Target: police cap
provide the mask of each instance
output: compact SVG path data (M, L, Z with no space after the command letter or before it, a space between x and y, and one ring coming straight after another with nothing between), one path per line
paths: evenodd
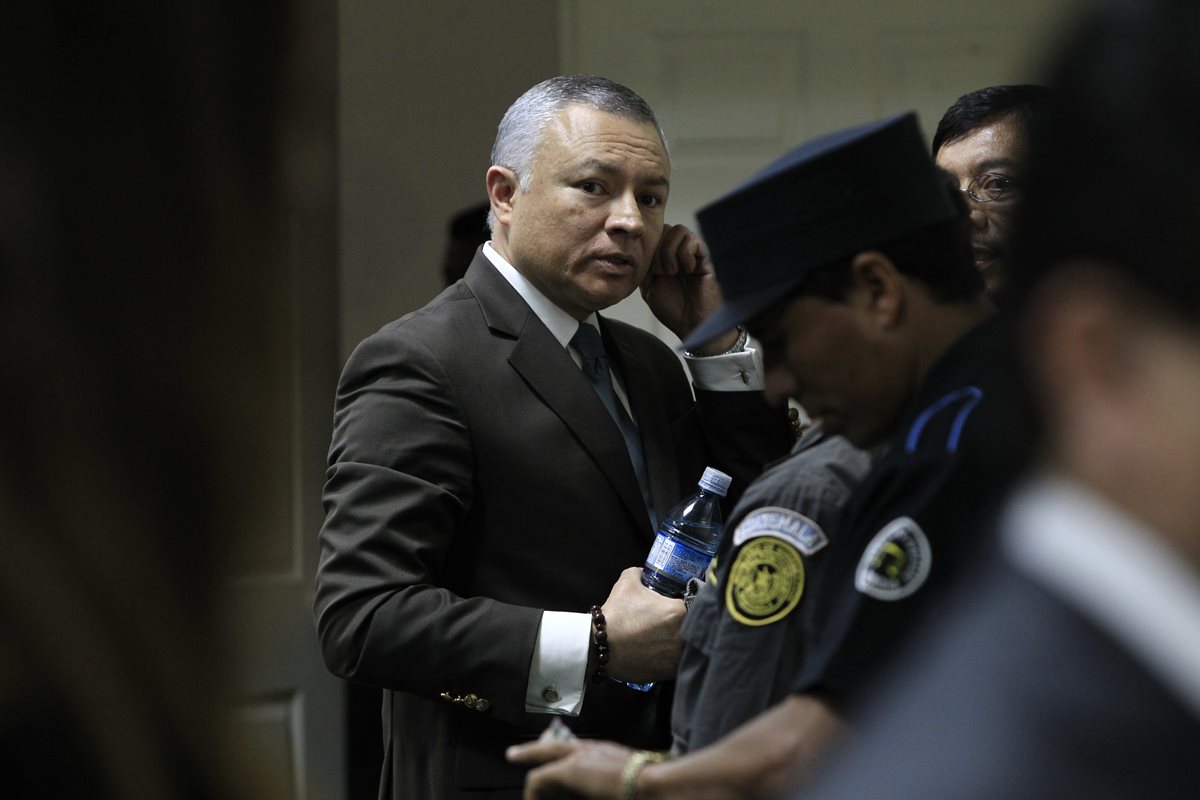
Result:
M692 349L761 313L793 291L810 271L942 220L954 218L958 213L930 156L915 115L911 112L821 136L791 150L741 186L696 212L700 230L706 242L725 302L686 338L684 346Z

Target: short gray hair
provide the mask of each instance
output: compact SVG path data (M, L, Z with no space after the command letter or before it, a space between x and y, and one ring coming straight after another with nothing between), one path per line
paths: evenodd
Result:
M644 99L627 87L606 78L590 75L562 75L542 81L525 92L509 107L499 124L491 155L491 163L511 170L516 174L521 190L527 189L534 157L547 124L565 107L572 104L582 104L600 111L655 126L665 152L667 148L666 138L651 107ZM488 228L494 231L495 225L494 211L488 210Z

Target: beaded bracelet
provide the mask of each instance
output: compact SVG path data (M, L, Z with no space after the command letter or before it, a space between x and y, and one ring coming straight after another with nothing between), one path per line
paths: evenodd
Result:
M594 604L590 610L593 625L595 629L594 641L596 646L596 658L597 668L592 677L592 683L598 683L608 679L607 666L609 659L609 649L605 617L600 606Z

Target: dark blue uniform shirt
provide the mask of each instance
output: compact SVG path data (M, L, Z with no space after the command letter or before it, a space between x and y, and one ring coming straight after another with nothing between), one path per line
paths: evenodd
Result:
M959 339L929 371L891 445L861 483L834 530L823 569L810 590L803 661L791 689L796 693L821 692L838 706L854 702L865 686L912 635L930 604L976 552L983 551L987 515L1025 458L1021 444L1026 434L1007 364L1007 336L999 320L983 323Z

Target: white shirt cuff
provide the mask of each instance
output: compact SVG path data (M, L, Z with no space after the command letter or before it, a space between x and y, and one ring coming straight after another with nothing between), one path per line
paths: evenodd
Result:
M525 712L577 716L581 711L585 687L588 653L591 636L591 616L583 613L544 611L542 617L530 670L525 702Z
M697 388L712 391L759 391L763 387L761 363L761 355L756 348L748 346L738 353L707 357L690 356L685 353L684 358Z

